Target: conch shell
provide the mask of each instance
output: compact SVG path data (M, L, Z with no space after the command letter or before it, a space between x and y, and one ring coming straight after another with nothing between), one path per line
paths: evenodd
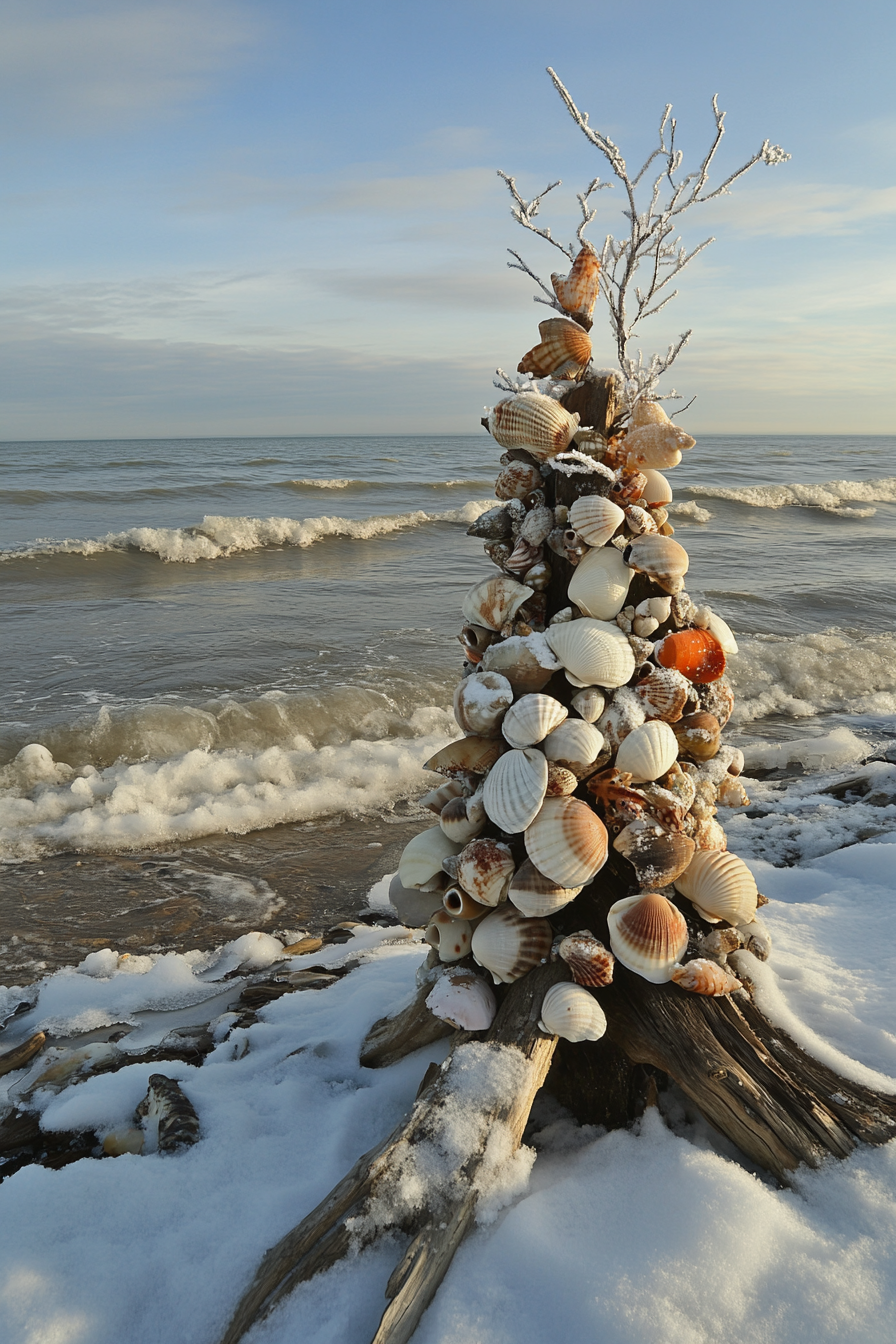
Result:
M563 277L556 273L551 273L551 282L558 300L565 311L570 313L581 314L590 321L599 289L600 260L591 244L585 242L575 259L568 275Z
M591 339L578 323L568 318L559 317L545 320L539 324L541 343L526 353L518 366L518 372L527 372L539 377L552 377L558 379L576 379L591 359Z

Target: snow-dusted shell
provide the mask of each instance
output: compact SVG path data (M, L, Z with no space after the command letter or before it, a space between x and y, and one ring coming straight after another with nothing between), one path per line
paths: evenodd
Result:
M688 570L689 558L684 548L672 538L656 533L648 533L635 539L624 551L625 563L632 569L645 573L668 592L673 593L681 589L684 575Z
M640 397L633 408L630 423L632 429L644 427L651 424L667 425L671 423L667 414L659 402L649 400L645 397Z
M455 868L455 878L462 888L480 904L492 907L497 906L504 898L515 867L510 849L500 841L490 838L477 838L469 843L458 856Z
M705 628L716 637L726 655L738 653L738 646L735 637L731 629L725 621L715 613L711 611L708 622Z
M707 683L718 679L724 672L726 663L725 654L718 640L710 631L701 629L685 629L670 633L656 645L655 654L657 662L662 666L676 670L692 682ZM717 715L721 724L722 719Z
M500 674L493 672L477 672L459 682L454 694L454 714L459 726L465 733L482 737L496 737L500 735L503 716L513 701L513 692L509 681Z
M570 507L568 517L569 526L573 527L588 545L594 547L602 547L614 534L623 522L625 517L623 510L609 499L599 495L588 495L577 498Z
M580 885L570 888L558 885L540 873L530 860L526 860L513 876L508 893L508 899L527 917L548 917L574 900L581 890Z
M443 860L460 852L464 845L451 841L438 825L421 832L412 838L405 847L399 862L398 877L403 887L421 889L429 884L437 875L441 875ZM440 881L438 887L445 885Z
M495 983L509 983L519 978L549 956L552 942L552 930L547 921L539 918L526 918L509 901L481 920L476 926L473 934L472 951L475 960L491 972Z
M771 936L766 926L758 919L754 919L749 922L739 925L738 932L741 938L743 948L762 961L766 961L770 955L772 944Z
M465 621L498 632L507 621L512 620L518 610L533 594L533 590L506 575L500 574L481 581L474 585L465 596L462 607L462 614Z
M579 782L578 777L570 770L553 762L548 762L548 782L545 796L554 797L568 795L575 792Z
M130 1126L110 1131L103 1139L103 1152L108 1156L115 1157L126 1154L142 1154L146 1136L142 1128Z
M674 967L670 978L683 989L707 996L721 996L729 994L742 987L741 983L729 970L712 960L697 958L687 963Z
M597 721L596 726L604 738L606 747L615 753L626 737L644 722L645 714L641 702L627 686L616 690L612 700Z
M543 740L547 735L567 718L568 710L552 696L541 694L530 694L522 697L509 709L502 725L503 735L512 748L524 748L535 745Z
M555 1035L572 1042L601 1039L607 1029L607 1020L603 1011L589 990L579 985L564 982L552 986L545 995L538 1024L540 1030L548 1035Z
M694 446L695 439L668 420L665 424L650 424L630 429L623 443L627 467L642 471L646 468L660 469L674 467L680 460L680 452Z
M571 414L554 399L539 393L525 392L505 399L497 404L488 414L488 429L497 442L506 448L522 448L539 461L546 461L567 448L579 424L579 413Z
M411 928L423 928L428 924L432 915L442 904L442 889L430 891L404 887L397 872L391 880L389 890L389 900L402 924Z
M600 261L591 243L584 243L573 263L569 274L564 277L556 273L551 273L551 282L558 300L566 312L573 313L581 313L590 320L599 290Z
M687 948L688 940L687 926L681 911L659 893L649 892L617 901L607 915L612 950L622 964L652 983L660 984L670 980L672 971Z
M521 540L525 540L534 546L540 546L545 540L554 527L554 518L552 509L543 504L537 504L528 511L520 527L519 536Z
M528 636L514 636L486 648L481 665L482 670L497 671L507 678L517 696L539 691L545 686L560 665L558 660L549 647L543 634L538 633Z
M495 496L502 501L514 498L523 499L532 491L543 487L543 479L538 468L532 464L520 461L511 461L501 472L495 482Z
M695 842L681 831L667 831L647 817L630 822L613 840L613 848L625 857L635 868L639 884L643 888L663 887L674 881L687 867L695 852Z
M606 986L612 982L615 957L589 930L583 930L565 937L557 948L558 956L568 964L576 984L598 987Z
M568 318L558 317L539 322L540 343L524 355L518 366L518 372L530 372L537 377L576 378L591 359L591 340L586 331L577 323Z
M600 688L595 686L589 686L577 692L572 698L572 707L586 723L594 723L599 719L604 710L606 703L606 696Z
M590 881L606 862L608 839L605 826L587 804L570 797L546 798L540 811L525 833L525 842L528 855L538 870L551 880L565 887L581 886Z
M650 507L662 506L672 501L673 495L671 486L665 477L658 471L652 468L642 468L642 475L647 479L642 495L642 501Z
M446 964L459 960L470 952L471 948L472 931L470 923L465 920L456 920L441 907L433 915L424 932L424 940L437 950L440 960Z
M551 649L567 671L571 673L582 686L596 685L609 688L622 686L629 680L635 669L634 655L625 636L617 627L596 619L584 618L547 628L544 636Z
M709 760L716 755L719 749L721 729L717 719L710 713L702 710L685 715L674 724L672 728L682 754L698 762Z
M625 737L617 750L616 769L631 774L633 783L652 781L665 774L676 760L678 752L678 742L669 724L662 720L651 720L637 727Z
M433 1015L458 1029L472 1031L486 1030L491 1024L497 1011L497 1005L493 989L483 977L467 969L460 968L443 973L438 979L426 1000L426 1005Z
M576 567L569 584L568 595L570 602L574 602L585 615L603 621L611 621L624 607L633 574L616 547L602 547L588 552Z
M672 668L651 666L647 673L632 689L642 702L646 717L652 719L656 718L671 723L680 719L692 691L691 683L679 672Z
M721 728L725 727L731 715L734 705L734 693L727 678L723 675L710 682L702 682L694 686L701 708L713 713L720 723Z
M487 815L501 830L511 834L525 830L540 809L547 787L547 762L543 754L535 748L508 751L499 760L486 777L483 790L483 799Z
M470 774L483 774L491 768L507 747L502 740L469 736L448 744L437 752L424 764L423 768L453 778L461 777Z
M676 889L689 899L703 918L712 923L723 921L737 925L751 922L755 915L757 900L757 887L751 872L742 860L726 851L700 849L695 854L687 868L674 882Z
M594 764L604 745L603 735L592 725L580 719L568 719L548 734L541 746L547 760L560 764L579 776L584 775L594 768Z

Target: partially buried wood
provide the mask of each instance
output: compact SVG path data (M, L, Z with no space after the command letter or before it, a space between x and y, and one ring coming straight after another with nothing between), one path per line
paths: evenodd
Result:
M426 1006L425 1001L432 989L432 984L427 983L417 991L412 1002L395 1015L381 1019L374 1023L362 1044L360 1062L364 1067L373 1068L387 1067L415 1051L451 1034L454 1029L450 1024L434 1016Z

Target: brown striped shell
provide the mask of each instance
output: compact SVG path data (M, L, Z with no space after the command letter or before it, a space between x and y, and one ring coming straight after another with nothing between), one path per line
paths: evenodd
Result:
M755 881L747 865L738 857L723 850L713 849L698 849L686 870L675 881L675 888L691 901L701 916L711 922L725 922L737 925L754 920L758 895Z
M721 996L729 994L742 987L741 983L729 970L712 960L697 958L674 968L670 978L683 989L707 996Z
M488 428L498 443L507 448L522 448L539 461L545 461L566 450L579 424L578 412L572 415L553 398L537 393L519 393L500 402L488 414Z
M585 242L574 260L569 274L564 277L556 273L551 273L551 282L558 300L566 312L583 314L588 320L592 317L594 306L600 288L600 260L591 244Z
M514 874L508 892L508 899L527 917L548 917L574 900L581 890L581 886L565 887L554 883L537 870L530 860L526 860Z
M586 331L576 322L564 317L555 317L539 323L541 342L524 355L518 366L518 371L531 373L537 377L576 378L591 360L591 340Z
M569 525L575 529L587 544L593 547L602 547L617 531L625 518L624 510L609 499L598 495L588 495L577 498L569 508Z
M540 918L527 918L508 901L481 920L475 927L472 940L472 951L475 960L491 972L495 983L509 983L521 977L549 956L552 942L552 931L547 921Z
M574 979L577 984L595 987L604 987L612 982L615 959L612 953L588 930L583 930L565 937L557 949L558 954L569 966Z
M482 774L489 770L506 749L506 745L501 739L491 739L475 736L469 736L452 743L441 749L425 762L423 768L454 778L468 774Z
M608 836L603 823L587 804L571 797L546 798L538 814L525 832L525 842L528 855L539 871L555 883L568 887L585 885L603 867L607 857Z
M612 950L622 964L652 983L660 984L670 980L673 969L687 948L688 938L687 927L682 912L663 896L654 891L617 901L607 914Z
M539 470L534 464L517 461L511 461L501 472L495 481L495 495L500 501L515 498L524 499L531 491L542 488L543 479ZM472 535L481 535L480 532Z
M633 689L643 705L645 716L650 719L660 719L673 724L680 719L693 689L687 678L673 668L652 666Z
M613 840L613 848L625 857L635 868L639 884L642 888L663 887L673 882L687 867L696 851L694 841L680 831L668 831L652 820L645 818L629 823Z

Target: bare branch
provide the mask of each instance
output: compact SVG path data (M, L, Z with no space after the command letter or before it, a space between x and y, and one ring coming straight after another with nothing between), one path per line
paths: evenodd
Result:
M540 278L527 264L517 252L512 249L507 249L511 256L517 259L513 262L507 262L508 268L520 270L529 276L542 290L547 297L534 296L534 301L545 304L562 313L563 309L552 290L548 288Z

